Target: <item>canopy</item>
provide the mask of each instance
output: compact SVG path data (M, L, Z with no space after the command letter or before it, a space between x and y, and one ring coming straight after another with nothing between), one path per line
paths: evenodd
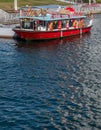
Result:
M74 16L70 18L71 17L66 17L60 18L56 17L58 18L53 18L49 16L43 16L45 17L41 16L37 16L39 17L33 16L34 17L26 16L20 16L20 19L28 19L26 18L35 20L48 21L57 21L64 20L75 19L79 19L86 18L86 16L75 16L74 18Z

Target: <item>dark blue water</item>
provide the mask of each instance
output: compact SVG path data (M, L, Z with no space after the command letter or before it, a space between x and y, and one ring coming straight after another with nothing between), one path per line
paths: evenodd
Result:
M0 39L0 130L100 130L101 128L101 15L95 15L94 25L91 32L86 34L82 36L78 36L69 38L65 38L61 40L56 40L43 42L37 43L39 42L23 42L7 39Z

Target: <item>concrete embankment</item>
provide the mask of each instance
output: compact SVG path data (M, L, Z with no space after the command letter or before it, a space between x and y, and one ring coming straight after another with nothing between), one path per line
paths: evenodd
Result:
M8 27L4 28L6 27L0 27L0 38L12 38L16 35L15 34L12 30L12 28L6 28Z
M12 30L13 26L14 28L16 23L17 25L18 19L14 19L14 17L15 17L19 14L17 13L12 14L14 13L8 13L1 9L0 10L0 38L12 38L16 35L15 34Z

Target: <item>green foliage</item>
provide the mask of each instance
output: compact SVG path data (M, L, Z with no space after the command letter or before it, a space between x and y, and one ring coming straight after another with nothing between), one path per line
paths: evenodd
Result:
M97 3L101 3L101 0L97 0Z
M63 2L55 0L17 0L18 4L18 8L22 6L26 6L27 5L31 6L44 5L54 4L61 5L69 5L65 2ZM0 0L0 8L6 10L10 10L14 9L14 0ZM88 0L81 0L84 2L87 3L90 1ZM97 2L101 3L101 0L97 0ZM80 0L78 0L78 1L82 1Z
M13 2L15 0L0 0L0 2Z
M26 6L27 5L31 6L44 5L54 4L63 5L69 5L67 3L58 1L56 0L46 0L48 1L42 0L17 0L18 6L18 8L22 6ZM0 0L0 7L1 9L10 10L14 9L14 0ZM6 5L6 3L7 3L7 4Z
M89 0L83 0L84 3L89 3ZM101 3L101 0L96 0L97 3ZM93 0L90 1L93 2Z

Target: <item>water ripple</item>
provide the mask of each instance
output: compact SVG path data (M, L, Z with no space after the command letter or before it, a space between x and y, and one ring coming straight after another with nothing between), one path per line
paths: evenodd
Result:
M42 42L38 43L37 42L33 43L33 41L29 44L30 43L23 44L23 42L19 44L19 41L4 39L0 39L0 130L55 130L100 130L101 128L101 73L101 34L100 36L101 29L98 27L101 26L101 15L95 15L94 25L91 32L84 35L82 37L78 36L51 41Z

